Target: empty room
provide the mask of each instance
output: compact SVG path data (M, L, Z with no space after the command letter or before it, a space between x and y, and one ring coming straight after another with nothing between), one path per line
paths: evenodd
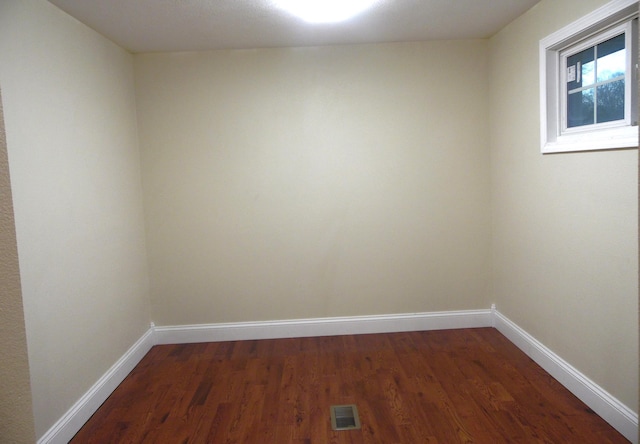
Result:
M347 11L317 11L286 0L0 0L0 336L0 442L32 443L103 442L417 443L428 442L638 442L638 1L631 0L389 0L319 3L353 7Z

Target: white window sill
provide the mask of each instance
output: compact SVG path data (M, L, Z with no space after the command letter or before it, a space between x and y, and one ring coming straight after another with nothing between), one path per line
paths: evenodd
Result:
M558 136L555 141L549 141L542 146L542 154L567 152L571 152L628 148L637 148L639 140L638 135L638 126L629 126L629 127L606 129L566 135Z

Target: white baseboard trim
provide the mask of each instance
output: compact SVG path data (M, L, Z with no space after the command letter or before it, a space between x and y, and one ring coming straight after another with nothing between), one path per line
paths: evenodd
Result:
M38 444L61 444L69 441L153 346L157 344L171 344L299 337L454 329L466 328L494 327L592 409L634 444L638 444L638 415L499 312L493 307L488 310L473 310L391 315L365 316L215 324L172 326L153 326L149 329L44 436L38 440Z
M153 326L88 390L67 412L63 417L54 424L36 443L40 444L67 444L86 422L149 351L154 344Z
M606 391L525 331L496 310L494 305L493 308L494 327L552 376L595 412L604 419L630 441L634 444L638 444L638 415Z
M442 312L407 314L306 319L273 321L174 326L155 326L156 344L168 344L263 339L378 333L465 328L492 327L492 310L467 310Z

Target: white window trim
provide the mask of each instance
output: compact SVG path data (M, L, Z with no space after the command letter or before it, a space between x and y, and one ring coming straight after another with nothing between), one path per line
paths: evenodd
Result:
M605 28L638 16L638 0L614 0L589 14L541 40L539 48L540 72L540 122L541 150L543 154L552 153L638 147L638 126L628 126L597 129L569 134L560 134L560 95L561 89L559 72L560 50ZM637 82L636 69L631 69L626 82ZM631 107L637 107L636 97L632 97Z
M630 86L625 88L624 105L624 118L612 121L597 123L569 128L567 126L567 81L566 62L567 58L585 49L594 47L599 43L624 33L625 37L625 47L627 51L632 47L632 38L633 30L632 21L625 22L611 27L603 32L598 34L583 41L576 45L572 45L568 50L559 51L560 61L560 108L561 122L560 135L569 135L573 133L592 132L599 129L613 128L632 125L632 118L635 114L632 110L632 104L633 100L631 96L632 88L628 78L628 73L632 73L632 56L626 57L624 82ZM585 87L589 88L594 88L598 83L594 77L594 83Z

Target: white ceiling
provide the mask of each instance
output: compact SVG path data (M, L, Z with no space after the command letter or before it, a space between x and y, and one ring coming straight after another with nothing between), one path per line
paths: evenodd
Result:
M540 0L379 0L374 7L355 19L337 24L309 24L274 7L271 0L48 0L74 17L132 52L203 50L214 49L304 46L432 40L437 39L463 39L488 38L514 19L536 4Z

